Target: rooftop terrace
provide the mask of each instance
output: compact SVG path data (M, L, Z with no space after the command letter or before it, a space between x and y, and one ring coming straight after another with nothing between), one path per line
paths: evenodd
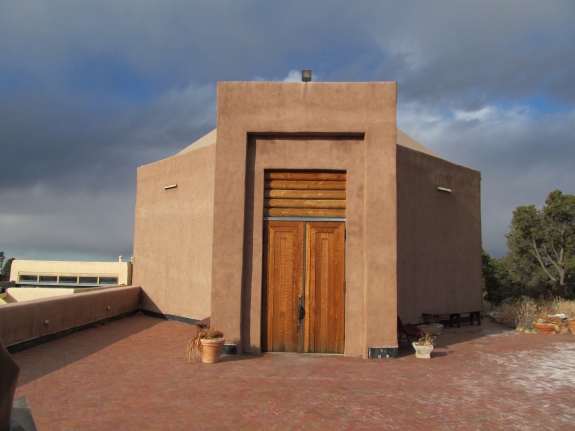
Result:
M518 333L489 322L480 327L465 325L460 329L446 327L430 360L416 359L411 346L403 345L398 360L368 360L335 356L280 354L226 356L217 364L189 363L185 355L186 343L196 329L192 326L139 315L135 315L71 335L12 355L22 368L16 397L27 396L38 430L283 430L430 429L434 430L497 429L545 430L572 429L575 421L574 393L575 383L575 335L550 336Z

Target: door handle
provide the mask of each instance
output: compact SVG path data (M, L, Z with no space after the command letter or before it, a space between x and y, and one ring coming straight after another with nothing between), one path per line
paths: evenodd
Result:
M297 315L298 325L301 325L301 322L304 318L305 314L305 310L303 306L302 296L298 296L298 306Z

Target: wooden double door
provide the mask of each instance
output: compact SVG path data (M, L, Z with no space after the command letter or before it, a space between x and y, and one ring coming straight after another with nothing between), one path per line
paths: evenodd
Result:
M262 325L262 350L273 352L337 353L344 353L345 257L345 223L341 221L276 221L270 220L265 222L263 308Z

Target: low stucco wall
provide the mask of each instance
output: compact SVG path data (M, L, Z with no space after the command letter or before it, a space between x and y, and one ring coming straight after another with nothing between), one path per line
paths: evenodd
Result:
M60 296L74 294L74 289L58 288L50 288L46 289L38 288L10 288L6 290L4 298L0 298L0 306L4 303L13 303L27 301L36 299Z
M102 290L114 288L118 288L120 286L107 286L105 287L79 288L30 288L14 287L6 289L6 293L0 296L0 306L4 303L11 303L20 302L43 298L92 292Z
M134 265L133 282L142 287L142 308L150 311L196 319L202 319L210 315L211 299L213 222L214 198L215 145L210 145L138 168L138 178L135 217L134 252ZM167 190L163 187L174 184L178 186Z
M6 349L1 338L0 340L0 422L0 430L9 430L16 429L16 427L12 428L10 423L11 421L12 411L14 396L17 385L20 369L9 353Z
M482 289L481 217L480 196L480 172L416 151L398 146L397 157L398 243L398 313L404 322L418 323L422 321L422 312L438 313L479 310L483 308ZM451 193L438 191L437 187L452 189Z
M69 295L32 300L21 303L6 304L0 308L0 336L7 346L58 332L133 311L139 310L141 286L129 286L115 289L109 289L77 295Z

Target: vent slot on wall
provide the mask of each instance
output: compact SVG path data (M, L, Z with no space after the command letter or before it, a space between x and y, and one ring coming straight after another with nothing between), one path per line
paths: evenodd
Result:
M264 216L269 217L323 217L346 218L346 173L338 172L296 171L265 171Z

